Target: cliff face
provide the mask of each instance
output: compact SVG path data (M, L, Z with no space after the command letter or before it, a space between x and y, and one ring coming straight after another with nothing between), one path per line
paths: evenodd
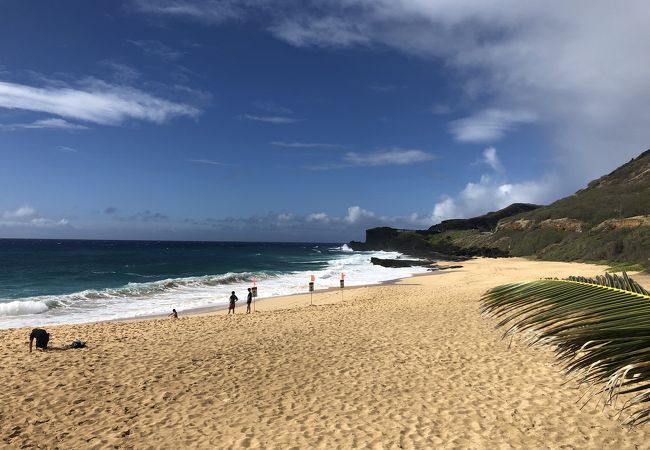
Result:
M589 183L587 187L548 206L525 204L514 204L497 212L491 212L475 218L446 220L425 230L398 230L384 227L367 230L365 243L351 243L352 248L370 250L394 250L415 255L424 255L434 258L445 255L455 258L464 258L472 256L531 256L545 259L564 260L581 260L611 262L635 262L650 268L650 150L610 173Z
M489 212L483 216L467 219L452 219L443 221L439 224L434 225L428 229L429 232L438 233L451 230L469 230L492 231L501 219L513 216L522 213L534 210L543 207L539 205L520 203L515 203L496 212Z

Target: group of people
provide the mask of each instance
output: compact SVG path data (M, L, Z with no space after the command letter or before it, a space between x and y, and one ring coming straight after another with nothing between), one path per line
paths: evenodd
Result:
M228 314L235 314L235 304L239 300L235 293L235 291L231 291L231 295L229 298L229 305ZM251 313L251 305L253 300L253 296L252 289L248 287L247 301L247 305L246 314ZM175 308L168 316L174 319L178 319L178 314Z
M235 303L239 300L235 293L235 291L232 291L229 300L229 307L228 314L233 313L231 314L235 314ZM251 305L253 298L253 296L251 288L248 288L247 301L247 308L246 312L248 315L251 311Z

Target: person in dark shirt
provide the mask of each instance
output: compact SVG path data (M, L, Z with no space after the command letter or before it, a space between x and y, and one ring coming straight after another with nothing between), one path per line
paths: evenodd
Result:
M232 311L233 314L235 314L235 304L238 300L238 298L235 294L235 291L232 291L229 300L230 304L229 305L228 315Z
M247 308L246 312L247 314L251 312L251 305L253 297L252 294L251 288L248 288L247 303Z
M32 351L33 341L36 340L36 350L46 351L50 336L44 329L35 328L30 332L29 348L30 354Z
M176 319L178 319L178 315L176 310L174 309L173 308L172 313L169 314L169 317Z

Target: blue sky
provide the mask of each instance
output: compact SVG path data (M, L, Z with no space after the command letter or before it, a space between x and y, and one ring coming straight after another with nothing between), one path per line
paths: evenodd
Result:
M524 5L514 0L449 2L334 0L310 1L132 0L104 2L67 1L63 2L0 1L0 237L313 241L344 241L363 238L363 229L382 225L423 229L443 219L481 214L516 201L546 203L569 194L648 148L650 46L647 25L650 6L631 0L623 10L610 2L571 1L556 5Z

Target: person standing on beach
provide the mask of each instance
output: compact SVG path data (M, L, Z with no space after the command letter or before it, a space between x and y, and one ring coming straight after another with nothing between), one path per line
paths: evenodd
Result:
M50 336L44 329L35 328L31 332L29 338L29 348L30 354L32 351L33 341L36 340L36 350L46 351Z
M247 303L247 308L246 312L248 315L251 311L251 305L253 297L252 294L251 288L248 288Z
M238 297L235 295L235 291L232 291L229 300L230 301L228 313L229 315L232 310L233 316L235 313L235 304L238 300Z

